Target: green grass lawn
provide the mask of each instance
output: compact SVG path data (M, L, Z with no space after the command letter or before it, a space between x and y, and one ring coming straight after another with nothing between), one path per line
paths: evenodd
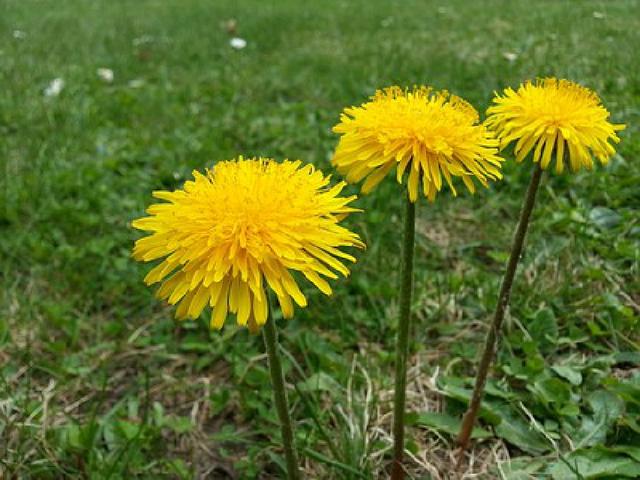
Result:
M472 454L461 470L466 478L640 478L640 139L640 3L636 1L353 1L293 2L177 0L0 0L0 478L281 478L284 464L262 340L229 322L222 332L208 332L206 320L176 324L172 309L157 302L142 280L149 268L129 258L133 242L140 235L129 226L152 201L152 190L179 188L194 170L240 154L303 159L330 173L329 160L338 138L331 131L343 107L358 104L383 85L430 84L465 97L483 113L494 91L536 76L555 75L570 78L598 91L616 123L626 123L618 153L607 167L575 175L545 176L540 194ZM390 179L357 203L366 213L351 216L347 223L368 243L349 279L336 283L332 298L308 289L309 307L281 327L286 373L306 479L385 479L389 461L393 365L402 206L400 188ZM515 165L508 150L504 181L474 195L442 193L434 204L419 203L409 391L408 468L414 478L449 479L456 427L471 392L473 368L492 311L531 164ZM237 19L236 35L247 40L246 49L231 48L228 20ZM65 82L57 97L43 94L54 77ZM98 77L97 68L113 69L112 83Z

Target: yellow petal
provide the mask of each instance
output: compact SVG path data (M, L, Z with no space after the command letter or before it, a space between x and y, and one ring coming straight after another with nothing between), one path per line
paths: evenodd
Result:
M246 325L248 319L251 312L251 297L249 292L249 288L246 282L240 282L239 286L238 301L238 307L237 320L238 324L242 326Z

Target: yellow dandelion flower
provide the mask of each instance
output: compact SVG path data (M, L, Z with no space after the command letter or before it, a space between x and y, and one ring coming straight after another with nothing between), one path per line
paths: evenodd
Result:
M464 100L445 91L435 92L430 87L415 87L411 90L392 87L376 92L370 101L358 107L344 108L340 123L332 130L342 135L332 161L337 170L346 177L348 182L357 183L366 178L362 187L363 193L369 193L395 166L397 182L402 183L405 172L408 172L408 192L411 203L417 201L420 182L425 196L432 202L443 184L442 176L456 196L456 191L452 183L452 176L461 177L467 188L473 193L475 188L472 178L479 180L482 185L487 186L488 181L503 178L500 169L502 160L498 155L498 143L492 132L479 123L478 112Z
M299 161L285 161L281 163L265 158L239 159L220 162L203 174L193 171L194 180L186 182L182 190L153 192L154 197L167 201L148 207L149 216L133 221L133 227L153 233L136 241L133 254L138 261L150 261L165 258L144 277L147 284L162 283L156 295L172 304L178 304L176 315L177 319L197 318L208 303L213 308L211 328L221 329L229 311L237 315L237 323L255 331L266 322L268 314L266 286L275 292L285 318L293 316L293 301L303 308L308 303L291 271L298 271L326 295L332 294L331 288L325 278L337 278L336 272L346 276L350 272L341 260L356 261L353 256L342 251L341 247L364 247L358 235L339 225L339 221L348 214L359 210L349 206L356 196L339 197L345 182L329 187L330 178L310 165L304 165Z
M518 89L506 88L503 96L496 94L493 100L494 104L487 111L488 117L485 123L497 133L501 149L513 141L517 141L514 150L517 161L521 162L535 146L533 161L540 164L541 169L546 169L551 162L554 150L556 154L556 173L562 173L566 156L572 171L577 171L581 168L593 169L593 154L604 166L615 152L609 141L620 142L616 132L626 127L608 122L610 114L602 105L598 95L587 88L565 79L545 78L534 83L530 81L520 85Z

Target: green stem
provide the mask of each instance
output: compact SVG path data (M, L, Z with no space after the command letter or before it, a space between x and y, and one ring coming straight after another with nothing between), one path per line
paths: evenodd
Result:
M484 349L477 372L474 390L467 412L465 413L457 441L460 447L458 462L460 463L468 446L474 424L476 419L483 394L489 368L495 355L497 339L501 330L505 312L509 302L513 283L518 263L520 259L531 215L534 205L543 170L536 163L526 194L514 238L509 260L502 284L493 320L486 337Z
M400 292L398 335L397 340L395 372L395 386L393 432L394 442L394 455L391 476L392 480L402 480L404 476L404 470L402 465L404 449L404 425L407 377L408 342L410 328L412 287L413 279L413 262L415 238L415 213L416 205L407 198L406 203L402 257L401 285Z
M269 317L263 328L263 336L267 354L269 367L273 389L275 403L281 426L281 430L287 470L287 476L288 480L300 480L297 455L294 443L293 431L290 417L284 378L278 347L277 332L274 319L269 308Z

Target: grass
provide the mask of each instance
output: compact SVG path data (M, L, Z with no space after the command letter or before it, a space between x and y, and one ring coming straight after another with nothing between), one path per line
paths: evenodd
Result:
M598 90L615 121L628 124L618 153L609 166L589 173L544 178L502 343L483 409L478 439L461 475L470 478L633 478L640 475L640 397L639 162L640 67L634 47L640 43L640 5L637 1L445 2L316 2L94 1L3 0L0 18L0 279L0 477L19 478L280 478L283 465L262 340L230 325L211 334L202 322L175 323L170 309L158 303L141 281L147 269L129 258L136 234L129 225L151 203L150 191L180 187L192 170L238 154L301 158L328 172L336 137L330 130L344 106L360 103L380 85L428 83L463 96L484 111L493 91L539 75L566 76ZM396 328L401 202L398 187L391 180L357 203L367 212L349 220L369 245L349 279L338 284L331 299L309 290L310 306L280 328L300 451L307 478L383 478L389 461L393 342ZM492 309L530 168L508 162L505 181L475 195L441 196L433 206L422 202L418 209L415 299L409 389L408 467L414 478L448 478L455 429L471 391L473 367ZM245 50L232 50L225 24L237 18L237 35L249 41ZM45 97L42 92L56 76L66 83L59 96ZM114 82L101 81L95 71L103 66L114 70Z

